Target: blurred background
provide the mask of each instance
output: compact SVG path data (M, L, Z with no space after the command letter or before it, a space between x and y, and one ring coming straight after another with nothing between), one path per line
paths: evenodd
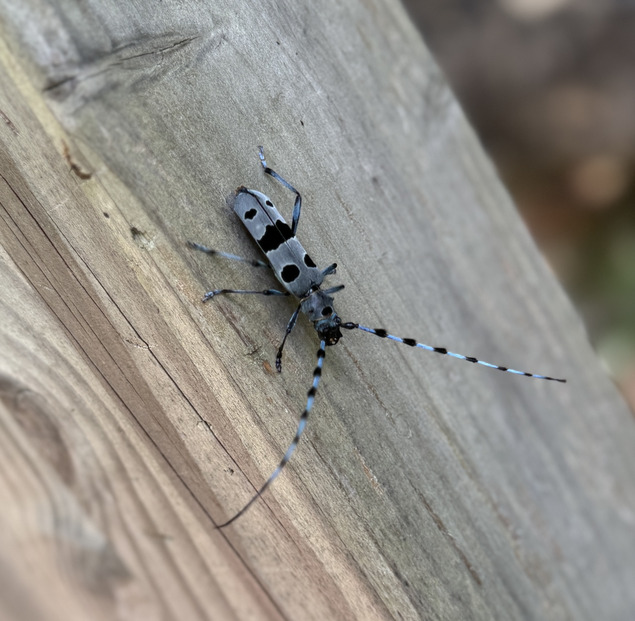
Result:
M593 344L635 413L635 0L402 0L452 86L518 206L535 239L584 318Z

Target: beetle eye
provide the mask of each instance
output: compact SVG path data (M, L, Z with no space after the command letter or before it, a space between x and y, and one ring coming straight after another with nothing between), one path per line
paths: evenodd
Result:
M332 308L329 306L327 306L323 308L321 313L324 317L328 316L332 314Z

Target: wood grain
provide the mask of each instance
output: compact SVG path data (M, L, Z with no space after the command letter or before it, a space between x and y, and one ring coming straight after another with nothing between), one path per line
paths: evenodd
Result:
M0 540L0 616L21 619L625 619L635 611L633 521L635 513L635 431L632 417L589 347L580 321L537 251L421 40L398 3L279 2L131 3L7 0L2 5L0 52L0 400L3 524ZM252 257L258 254L225 202L241 184L267 192L289 218L293 197L262 174L255 147L264 143L269 163L302 191L304 204L299 237L319 266L338 261L340 316L495 362L570 379L564 386L494 372L356 333L327 351L324 375L307 433L290 466L263 499L229 529L214 529L244 504L275 466L293 435L310 381L318 344L312 327L300 321L286 348L282 376L272 372L275 350L294 305L288 299L220 299L203 306L201 292L216 286L271 286L262 272L191 252L185 240Z

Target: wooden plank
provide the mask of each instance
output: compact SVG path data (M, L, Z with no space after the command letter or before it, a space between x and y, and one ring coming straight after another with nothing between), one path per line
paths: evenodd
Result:
M399 5L321 2L309 5L217 2L212 10L188 3L85 4L5 2L0 47L1 352L3 448L0 493L8 512L2 535L3 614L16 618L210 618L369 619L414 618L509 619L625 619L634 606L632 520L635 508L634 421L590 350L579 320L539 255L433 62ZM342 317L519 368L569 377L567 386L510 376L355 333L327 352L323 380L307 433L293 462L263 499L229 529L213 529L242 506L271 472L293 436L309 384L318 343L312 327L301 321L286 346L283 375L272 373L275 351L294 304L285 299L219 299L202 306L201 293L214 286L271 286L263 273L194 253L184 245L189 238L235 254L258 255L225 201L240 184L266 191L289 217L293 197L261 173L256 145L264 143L269 163L304 193L300 239L320 266L338 261L337 281L348 286L336 299Z

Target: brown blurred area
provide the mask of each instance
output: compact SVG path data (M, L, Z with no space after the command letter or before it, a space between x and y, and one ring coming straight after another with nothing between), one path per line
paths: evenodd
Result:
M406 7L442 68L520 209L537 242L583 316L593 343L635 412L635 0L403 0Z

